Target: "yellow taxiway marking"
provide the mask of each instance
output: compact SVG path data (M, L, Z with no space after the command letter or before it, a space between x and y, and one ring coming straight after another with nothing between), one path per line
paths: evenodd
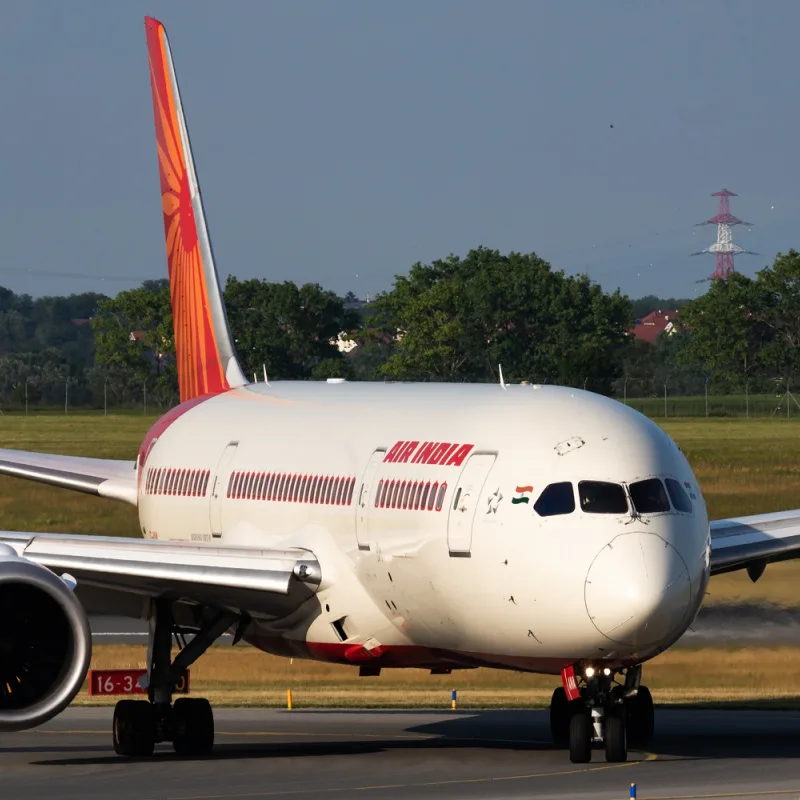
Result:
M627 762L618 764L559 771L479 778L436 781L412 783L399 783L327 788L326 793L358 792L397 789L407 789L459 785L478 784L572 775L636 766L637 762ZM217 794L209 795L186 795L167 798L167 800L222 800L226 798L260 798L318 793L318 788L306 789Z

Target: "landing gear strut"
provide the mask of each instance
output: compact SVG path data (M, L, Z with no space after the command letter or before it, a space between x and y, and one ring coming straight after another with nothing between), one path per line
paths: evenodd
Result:
M569 748L572 763L588 763L591 759L593 744L603 743L607 762L623 762L627 760L628 744L638 747L647 743L653 735L654 715L652 696L646 686L640 686L641 666L628 668L624 673L624 684L617 682L613 670L586 668L571 672L571 692L573 699L568 699L566 688L560 687L554 691L550 706L550 728L555 745Z
M173 632L180 632L174 621L171 601L159 598L153 601L150 622L148 654L148 701L122 700L116 704L113 723L113 743L116 754L128 756L147 756L152 754L157 742L171 741L177 754L187 756L200 756L209 754L214 744L214 724L212 708L207 700L198 698L180 698L172 703L176 685L188 667L223 633L238 619L235 615L224 611L217 612L203 619L193 639L181 649L173 660L171 656Z

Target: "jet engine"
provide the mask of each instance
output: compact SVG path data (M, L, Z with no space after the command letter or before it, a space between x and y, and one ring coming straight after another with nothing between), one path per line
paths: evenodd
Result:
M92 647L91 633L85 611L67 583L47 568L18 555L11 547L0 545L0 731L12 731L30 728L49 720L65 708L81 688L89 667Z

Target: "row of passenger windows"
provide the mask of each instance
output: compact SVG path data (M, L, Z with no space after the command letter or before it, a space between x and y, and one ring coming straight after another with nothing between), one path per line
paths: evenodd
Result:
M418 481L380 480L377 487L374 504L376 508L390 508L420 510L432 510L441 511L447 489L447 482Z
M233 472L230 477L227 489L227 497L235 499L343 505L351 505L355 481L354 477L306 475L279 473L243 472Z
M160 468L150 468L147 472L145 487L145 494L195 496L205 496L210 476L210 470Z
M665 513L673 510L685 513L692 513L691 500L679 482L672 478L666 478L663 483L658 477L631 483L628 487L634 511L639 514ZM624 487L617 483L594 481L580 481L578 485L578 493L581 510L586 513L601 514L629 514L629 505ZM569 514L576 510L574 486L569 482L560 482L548 485L534 504L534 510L542 517Z

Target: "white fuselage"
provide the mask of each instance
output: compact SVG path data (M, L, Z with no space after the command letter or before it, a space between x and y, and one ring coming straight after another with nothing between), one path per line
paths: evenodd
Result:
M264 650L349 662L391 666L488 665L554 673L578 660L621 666L646 660L672 644L687 629L699 607L708 579L709 526L704 502L692 470L674 442L652 421L616 401L576 389L532 386L308 383L255 384L177 408L148 435L139 458L139 513L143 536L167 540L190 540L235 545L309 548L322 564L322 582L318 594L286 620L256 619L248 639ZM652 477L677 481L690 499L691 510L636 514L630 503L629 485ZM618 484L626 495L625 509L596 514L578 489L581 482ZM572 484L575 509L561 514L569 488L553 493L554 503L534 505L544 489L553 484Z

